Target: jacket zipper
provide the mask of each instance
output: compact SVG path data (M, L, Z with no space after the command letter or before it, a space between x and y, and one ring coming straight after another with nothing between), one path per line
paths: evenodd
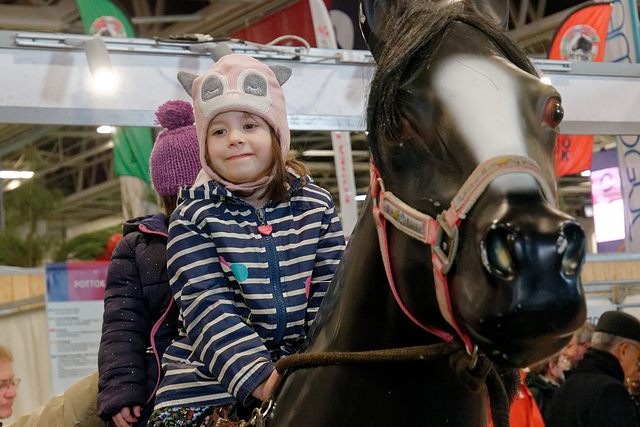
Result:
M280 278L280 273L276 248L275 242L271 234L267 235L262 234L264 240L268 258L270 280L276 305L276 332L274 342L279 343L283 339L286 329L286 308L284 298L282 294L282 288ZM265 213L264 208L256 210L256 215L261 225L266 227Z

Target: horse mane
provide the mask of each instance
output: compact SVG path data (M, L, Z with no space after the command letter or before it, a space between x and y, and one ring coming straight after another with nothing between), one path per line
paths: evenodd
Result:
M503 53L508 60L521 69L535 76L540 75L526 53L506 31L476 13L466 12L462 3L444 6L436 1L398 1L389 7L385 24L381 29L380 39L386 41L376 60L377 64L375 73L371 83L367 111L370 150L374 163L383 175L388 163L388 158L381 152L380 141L386 141L391 144L400 140L402 132L400 112L397 95L400 86L417 66L429 61L429 51L439 44L443 35L452 23L460 22L473 26L488 36Z

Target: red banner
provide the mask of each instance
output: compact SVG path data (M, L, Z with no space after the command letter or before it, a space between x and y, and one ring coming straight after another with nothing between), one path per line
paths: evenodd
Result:
M593 151L593 135L558 135L556 143L555 158L554 164L556 177L578 173L591 168L591 163Z
M231 38L235 38L265 44L283 35L295 35L304 38L312 47L316 47L314 30L308 1L300 1L230 35ZM300 46L302 43L292 40L288 40L278 44L284 45L288 45Z
M602 61L604 56L606 36L612 8L609 3L590 3L577 10L566 19L559 29L554 37L549 55L549 59L576 61ZM591 168L591 162L593 146L593 135L558 135L556 144L555 165L555 173L556 177L582 172Z

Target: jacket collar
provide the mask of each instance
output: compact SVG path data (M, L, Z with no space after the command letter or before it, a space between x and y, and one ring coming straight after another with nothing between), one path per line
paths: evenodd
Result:
M595 373L594 372L605 374L612 377L621 382L624 382L624 372L617 358L612 354L608 352L591 348L589 348L585 353L584 357L576 366L575 374L583 372Z

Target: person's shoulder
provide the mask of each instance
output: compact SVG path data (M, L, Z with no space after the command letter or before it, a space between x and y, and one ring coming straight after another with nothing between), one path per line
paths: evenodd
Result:
M123 235L126 236L127 234L139 231L139 226L145 221L154 216L152 215L145 215L126 220L123 224Z

